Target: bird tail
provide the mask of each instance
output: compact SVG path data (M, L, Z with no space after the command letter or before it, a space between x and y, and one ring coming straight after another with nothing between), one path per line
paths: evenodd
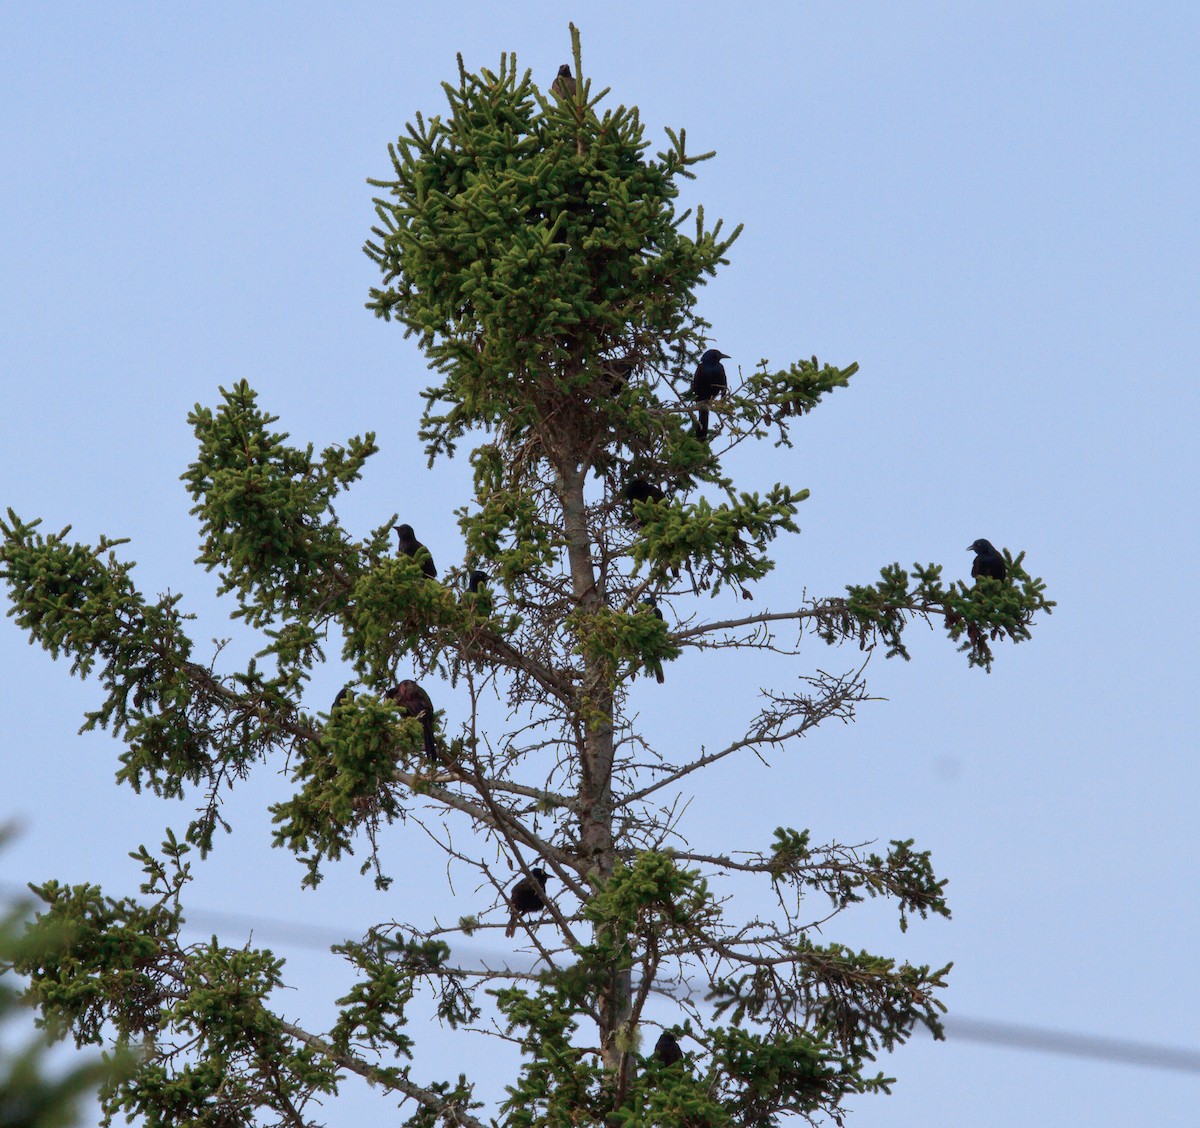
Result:
M511 913L509 921L505 933L506 938L511 938L515 936L515 934L517 923L517 913Z
M427 716L423 716L422 721L425 754L431 760L437 759L437 754L434 736L432 720Z
M709 413L707 408L700 408L698 415L698 419L694 427L694 435L701 440L707 439L709 427Z
M664 684L665 680L664 673L660 665L655 671L656 680L659 685Z

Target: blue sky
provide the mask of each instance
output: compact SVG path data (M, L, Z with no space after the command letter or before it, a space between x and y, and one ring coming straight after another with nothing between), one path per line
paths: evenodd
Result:
M799 429L796 447L732 464L747 489L778 479L813 490L759 605L784 608L797 590L834 594L889 562L936 561L965 576L976 536L1022 551L1059 604L1028 644L1003 650L990 677L973 670L936 634L914 630L912 663L873 661L870 703L854 726L819 732L770 766L726 765L697 786L686 824L696 846L755 847L783 822L844 842L914 837L948 878L954 920L917 924L902 937L884 912L848 916L825 936L931 964L955 960L947 1002L963 1016L1199 1049L1195 858L1200 851L1195 691L1198 275L1199 11L1194 5L532 4L506 8L466 2L448 14L437 5L7 5L0 17L0 247L0 332L5 408L0 419L0 504L86 539L125 535L144 592L183 591L200 641L235 634L209 576L193 565L198 537L180 475L194 454L187 412L244 376L297 441L321 446L373 429L382 449L338 513L358 533L382 523L410 489L408 519L442 564L462 555L450 512L465 496L465 459L428 471L415 435L424 367L412 342L362 308L377 273L360 249L373 220L367 178L388 174L387 148L416 110L439 113L458 50L470 67L494 66L508 49L546 83L569 54L568 19L582 27L585 72L639 111L655 141L665 125L687 128L690 149L717 151L684 198L747 229L700 298L718 345L745 369L812 355L862 371ZM0 818L19 817L25 833L0 859L0 878L99 881L113 896L135 892L137 875L125 852L185 823L191 808L114 788L117 747L106 735L74 735L96 694L5 624L0 629ZM855 1103L855 1126L1195 1123L1194 1076L920 1037L880 1066L900 1079L893 1095ZM270 847L264 805L284 792L270 768L230 801L236 830L202 869L191 896L202 935L205 909L260 920L255 938L286 954L297 988L290 1013L318 1026L345 979L330 960L265 922L355 932L378 920L450 912L438 862L423 844L398 829L392 846L414 862L386 898L345 864L315 893L299 892L300 867ZM640 686L635 703L648 729L667 739L718 742L740 720L703 707L718 691L754 694L797 670L716 656L669 667L666 687ZM352 1090L329 1123L386 1115L376 1097ZM801 668L849 669L857 655L808 642ZM320 709L343 679L336 660L313 688Z

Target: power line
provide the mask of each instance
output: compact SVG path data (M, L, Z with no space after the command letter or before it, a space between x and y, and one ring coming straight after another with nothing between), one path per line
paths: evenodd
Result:
M1200 1052L1177 1047L1061 1031L1027 1025L959 1017L949 1018L945 1023L948 1037L1031 1051L1110 1061L1159 1069L1200 1074Z
M1053 1054L1177 1072L1200 1074L1200 1051L1145 1042L1057 1030L1037 1026L974 1018L957 1015L944 1020L948 1042L972 1042L1042 1054ZM216 929L243 930L277 943L315 950L326 950L349 939L347 933L322 926L271 918L259 918L216 910L196 909L186 915L184 929L209 933ZM467 945L481 962L510 960L512 952L482 949ZM0 890L26 893L24 888L0 882Z
M966 1041L1042 1054L1054 1054L1180 1072L1200 1074L1200 1051L1135 1041L956 1015L945 1020L947 1041ZM189 926L222 927L252 930L306 947L326 949L345 940L346 936L331 929L280 920L254 920L247 916L198 909L188 919ZM477 950L473 953L483 961L511 959L511 952Z
M998 1021L955 1016L944 1021L948 1040L973 1042L1037 1053L1047 1053L1175 1071L1200 1074L1200 1051ZM200 910L192 913L189 922L194 926L206 922L208 927L244 928L274 934L282 941L286 936L299 946L327 948L347 938L331 929L279 920L257 922L243 915ZM476 949L473 953L483 961L511 959L511 953L498 950L489 951Z

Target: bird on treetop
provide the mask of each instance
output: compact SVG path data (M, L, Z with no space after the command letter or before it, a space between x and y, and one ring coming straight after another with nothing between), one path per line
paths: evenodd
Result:
M486 572L478 570L471 570L469 577L469 581L467 589L468 593L477 593L481 585L486 584L489 578Z
M425 756L432 760L437 758L433 724L434 710L429 694L415 681L408 678L386 692L385 698L393 702L403 715L419 719L422 727Z
M971 575L977 580L981 577L988 577L1003 581L1006 577L1007 571L1004 557L988 540L980 538L974 541L966 550L976 552L976 557L972 564Z
M703 354L697 367L692 382L691 391L693 396L700 404L705 405L713 399L722 395L727 391L727 376L721 361L730 357L716 349L709 349ZM709 432L709 413L706 406L701 406L694 429L695 436L702 440L707 439Z
M532 867L529 872L532 877L524 877L514 884L509 894L510 914L505 936L511 939L515 934L518 918L538 911L548 905L545 895L545 888L549 875L543 870L537 867Z
M429 549L416 539L412 526L407 524L393 526L398 538L398 548L400 552L416 559L420 551L424 553L422 564L424 574L430 578L436 578L437 570Z
M560 98L575 98L577 86L569 64L563 64L559 69L556 76L551 85L551 91Z

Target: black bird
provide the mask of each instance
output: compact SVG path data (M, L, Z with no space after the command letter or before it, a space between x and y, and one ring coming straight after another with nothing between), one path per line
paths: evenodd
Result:
M635 360L630 356L602 361L600 367L600 375L597 386L604 395L615 398L628 383L635 367Z
M551 91L560 98L575 98L577 86L569 64L563 64L559 69L556 76L551 85Z
M330 709L330 713L337 709L345 700L353 695L351 685L347 684L342 687L337 694Z
M469 577L469 581L467 589L468 593L477 593L481 585L486 584L489 578L485 572L478 570L471 570Z
M640 528L641 523L633 509L634 503L641 502L657 503L663 501L665 497L664 491L659 487L641 478L632 478L623 489L623 495L630 503L630 520L633 526ZM672 575L677 579L679 575L679 570L676 566L671 568Z
M655 1046L654 1056L665 1065L669 1066L682 1060L684 1055L676 1039L671 1033L664 1031L660 1036Z
M968 551L974 551L977 555L972 565L971 574L973 578L988 577L1000 580L1005 580L1007 572L1004 557L988 540L980 538L975 541L968 547Z
M394 527L398 540L398 548L400 552L414 558L418 558L419 551L424 553L424 558L422 563L424 574L430 578L436 578L437 570L429 549L416 539L412 526L407 524L402 524Z
M418 683L407 678L385 693L385 698L394 702L403 715L419 719L422 726L425 755L432 760L437 758L436 748L434 740L434 709L429 695Z
M654 597L647 597L642 600L643 605L650 609L656 618L661 621L664 621L664 617ZM664 684L665 680L661 664L655 661L651 666L655 675L658 684Z
M529 870L531 877L524 877L514 884L509 894L510 916L505 935L509 939L515 935L518 918L538 911L549 904L545 896L545 888L549 875L542 869L534 867Z
M641 478L637 477L628 481L623 489L623 496L631 503L630 516L635 525L639 523L633 511L633 503L644 502L661 502L665 497L664 492L661 488Z
M726 372L720 361L730 357L716 349L709 349L702 356L693 378L691 390L694 398L703 405L725 393L728 387ZM706 407L702 406L699 412L697 421L694 427L694 434L702 440L708 438L709 428L709 413Z

